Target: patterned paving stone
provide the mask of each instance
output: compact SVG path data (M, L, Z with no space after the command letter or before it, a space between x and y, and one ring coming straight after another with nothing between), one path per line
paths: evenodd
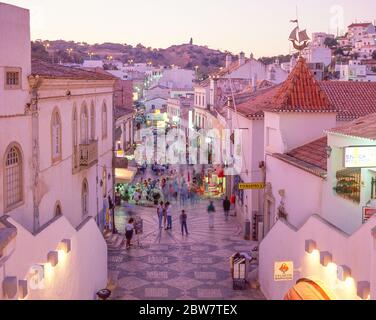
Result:
M177 278L166 281L164 283L168 285L177 288L181 290L189 290L191 289L199 286L202 285L202 282L191 278L188 278L183 276L178 278Z
M194 275L195 279L202 280L216 280L217 278L217 273L215 272L194 272Z
M200 288L202 289L197 289L197 297L200 299L214 299L223 298L223 295L221 290L217 288L212 288L206 289Z
M123 288L127 290L133 290L139 288L148 284L148 282L136 277L125 277L118 280L118 285Z
M173 231L159 230L155 214L155 208L148 208L136 207L132 209L135 215L139 215L144 221L144 233L140 240L141 248L135 247L130 250L119 250L109 253L108 265L109 271L115 274L116 287L111 298L117 300L176 300L223 299L252 300L265 299L259 290L233 291L230 275L229 256L238 251L245 251L250 252L256 244L242 239L242 228L235 217L230 217L230 222L225 222L220 201L216 202L217 212L215 216L215 227L212 231L208 226L208 219L206 210L208 201L201 201L195 208L188 204L184 209L188 212L188 226L190 235L182 237L179 226L178 215L182 207L173 203ZM116 222L119 226L124 225L127 214L127 209L118 208L116 212Z

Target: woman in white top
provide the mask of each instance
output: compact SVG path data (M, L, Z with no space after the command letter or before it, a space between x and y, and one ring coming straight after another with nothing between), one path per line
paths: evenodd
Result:
M126 249L130 249L131 245L131 241L133 237L134 229L134 220L135 219L131 218L125 228L125 234L127 242L126 245Z

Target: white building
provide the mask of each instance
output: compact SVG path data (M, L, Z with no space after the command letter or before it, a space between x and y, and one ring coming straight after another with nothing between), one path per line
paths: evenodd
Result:
M330 48L322 46L317 46L319 47L313 46L309 46L309 47L305 49L302 53L303 57L307 60L308 63L322 63L326 67L330 65L332 61L332 52Z
M270 194L278 194L276 205L282 200L284 217L280 216L260 245L260 281L263 292L270 299L295 298L298 292L301 299L308 298L307 291L316 292L316 299L366 300L375 299L376 289L374 259L374 245L376 238L376 173L373 167L375 163L374 148L376 136L375 120L376 115L370 115L338 128L329 130L326 137L298 148L287 155L273 155L266 165L272 172L267 172L267 177L271 177L269 188ZM277 283L274 279L281 261L294 263L294 271L290 280Z
M114 80L111 76L35 61L31 63L29 11L13 6L0 3L0 28L3 32L1 39L0 52L0 151L3 161L0 176L0 279L4 289L0 293L0 299L94 299L96 292L107 286L107 248L101 232L104 220L104 212L108 206L107 195L113 196L112 151L112 101ZM32 286L36 280L39 290ZM35 278L35 269L41 278Z

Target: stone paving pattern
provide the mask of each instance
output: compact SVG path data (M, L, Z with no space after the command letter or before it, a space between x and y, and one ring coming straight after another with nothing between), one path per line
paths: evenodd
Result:
M209 229L207 211L208 201L201 201L195 206L187 205L189 236L182 236L178 217L182 208L177 204L173 204L174 221L172 231L159 230L156 208L149 208L137 207L131 210L118 207L116 214L117 227L122 233L126 219L129 215L140 215L144 221L144 233L140 239L140 247L135 243L131 250L125 250L124 242L119 240L109 244L109 255L108 260L109 276L116 286L110 299L119 300L213 300L260 300L265 298L259 290L249 289L242 291L234 291L232 287L229 258L234 252L250 252L256 244L242 239L242 229L235 217L230 217L229 221L225 222L221 202L215 202L217 211L215 215L215 229Z

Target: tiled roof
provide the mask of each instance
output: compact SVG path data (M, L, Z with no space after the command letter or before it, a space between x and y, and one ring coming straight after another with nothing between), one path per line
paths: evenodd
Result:
M280 86L280 85L271 87L267 87L263 89L258 90L255 92L245 92L235 95L236 110L236 111L245 116L251 118L259 118L264 116L264 110L267 110L271 108L273 98ZM235 110L233 103L230 107L233 110Z
M306 66L302 57L297 66L287 80L282 85L266 86L254 92L253 88L249 87L243 92L235 95L235 100L238 112L247 117L262 117L264 111L283 111L316 112L324 111L333 112L337 112L337 120L342 121L350 121L372 113L376 113L376 82L370 82L321 81L317 82Z
M326 149L327 145L327 136L319 139L305 145L299 147L293 150L286 154L273 154L272 156L291 165L308 172L317 176L325 179L327 176L327 153Z
M340 134L353 137L358 137L372 140L376 140L376 113L360 118L345 125L341 127L328 130L328 132Z
M320 87L318 83L309 69L304 58L300 57L296 65L286 81L282 84L272 101L273 111L313 112L332 112L336 110L331 105L328 98L325 93Z
M193 86L196 87L204 87L202 88L209 86L210 84L210 78L206 78L206 79L200 82Z
M61 79L84 80L116 80L117 78L111 75L75 68L68 67L57 64L53 64L43 61L36 59L32 59L31 68L31 76L39 76L43 78L50 79Z
M319 83L321 88L326 94L330 102L338 111L338 120L349 121L372 113L376 113L376 82L355 82L333 81L323 81Z
M326 152L327 144L327 136L322 138L314 141L305 145L299 147L287 153L290 156L327 171L327 150Z
M352 24L348 26L348 28L357 27L367 27L373 23L370 22L368 23L352 23Z

